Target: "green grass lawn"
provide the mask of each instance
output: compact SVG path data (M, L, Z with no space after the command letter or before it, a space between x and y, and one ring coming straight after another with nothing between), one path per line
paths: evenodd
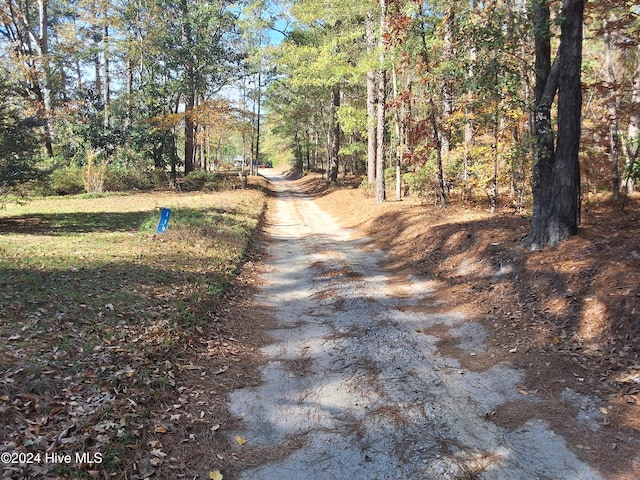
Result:
M104 457L101 464L9 464L19 479L54 472L65 477L92 478L101 472L109 474L127 471L128 452L144 429L152 428L153 401L147 397L169 392L174 385L172 363L184 349L192 333L215 320L217 306L237 272L264 209L265 194L249 189L203 194L180 194L160 193L97 197L43 198L6 206L0 214L0 451L36 453L53 452L98 452ZM173 209L167 233L155 233L161 207Z

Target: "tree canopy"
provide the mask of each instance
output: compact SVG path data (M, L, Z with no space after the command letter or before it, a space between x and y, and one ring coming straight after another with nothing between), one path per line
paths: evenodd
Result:
M639 10L635 2L618 0L596 3L573 0L525 1L324 0L320 1L229 0L9 0L0 5L0 42L3 85L11 85L2 115L21 127L3 137L2 150L11 152L25 174L35 166L47 170L83 165L96 154L106 165L149 172L168 170L174 178L193 170L210 169L239 157L252 166L266 154L259 149L262 136L273 151L289 150L297 168L325 170L329 181L336 181L339 172L365 175L364 188L376 186L379 202L395 187L397 199L408 192L447 205L450 201L486 199L492 210L507 205L519 212L532 211L534 219L530 241L535 245L553 244L578 231L582 198L591 193L606 191L623 202L638 177L640 78Z

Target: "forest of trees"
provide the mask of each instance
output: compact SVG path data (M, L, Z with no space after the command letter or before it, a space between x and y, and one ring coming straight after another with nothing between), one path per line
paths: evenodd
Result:
M6 94L2 102L2 116L24 126L37 126L27 148L26 138L3 136L3 148L14 152L13 157L3 157L3 173L15 163L36 165L52 173L56 184L64 187L66 177L74 176L74 167L93 167L94 176L108 168L120 175L121 181L142 185L169 172L173 177L199 169L206 170L213 164L251 150L253 119L245 105L237 104L220 94L226 86L246 84L242 94L248 99L251 94L248 85L255 71L250 69L249 58L252 47L240 28L242 8L230 1L156 0L12 0L2 3L0 86Z
M522 0L510 1L332 0L256 1L198 0L6 0L1 7L0 108L0 189L46 174L62 183L73 171L90 172L118 171L123 183L138 185L155 179L214 168L226 159L243 158L250 166L266 152L276 161L290 161L302 170L322 170L333 183L346 173L363 174L363 185L382 203L388 194L400 198L409 191L445 207L452 200L485 199L492 210L507 203L519 212L532 211L531 243L535 246L555 243L577 232L582 202L593 193L607 192L622 206L639 175L638 156L640 120L640 8L635 1Z

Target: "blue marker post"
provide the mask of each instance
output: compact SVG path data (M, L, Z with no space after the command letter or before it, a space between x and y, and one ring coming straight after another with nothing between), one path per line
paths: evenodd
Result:
M157 233L162 233L166 232L171 214L171 209L167 208L162 208L160 218L157 229Z

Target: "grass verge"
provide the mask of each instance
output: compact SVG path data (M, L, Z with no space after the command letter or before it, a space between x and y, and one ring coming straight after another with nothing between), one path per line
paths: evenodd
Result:
M0 429L0 453L11 453L0 465L4 478L149 478L167 459L159 437L169 431L168 420L176 421L181 414L166 415L167 409L181 404L190 392L175 379L191 369L191 348L216 324L221 306L240 269L265 208L266 194L249 189L205 194L156 194L41 199L6 206L0 213ZM155 232L161 206L173 209L168 231L162 235Z

